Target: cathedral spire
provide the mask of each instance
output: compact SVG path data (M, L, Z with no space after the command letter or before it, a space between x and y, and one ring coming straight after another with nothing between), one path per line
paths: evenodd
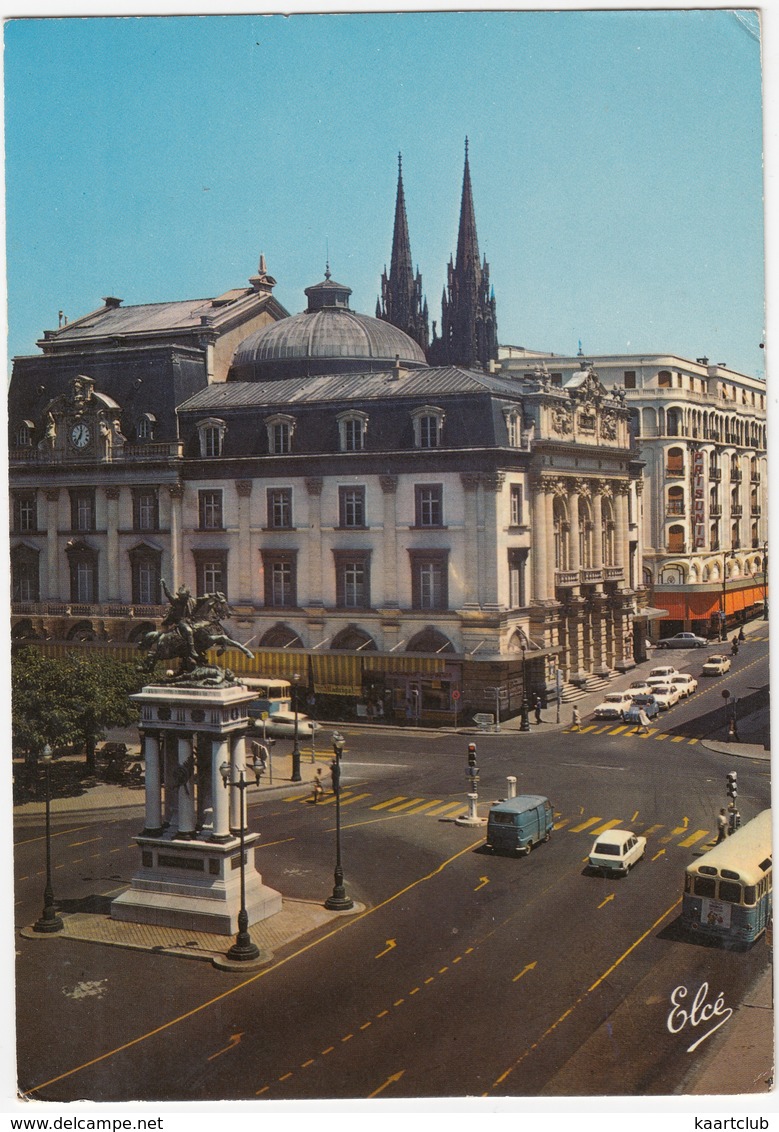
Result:
M398 153L398 176L393 237L389 277L384 270L381 280L381 298L377 304L377 316L401 329L416 341L424 351L428 345L428 327L426 313L426 304L423 308L422 282L420 273L414 276L406 209L402 170L402 155Z
M486 259L480 260L469 160L469 142L466 136L464 169L456 257L447 265L447 280L442 301L441 338L433 338L428 355L431 364L452 365L490 370L498 355L495 295L489 281L489 266Z

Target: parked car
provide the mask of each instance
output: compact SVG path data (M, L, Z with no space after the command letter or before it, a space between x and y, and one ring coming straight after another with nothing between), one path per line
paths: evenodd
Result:
M646 849L646 838L627 830L611 829L600 836L593 845L588 858L589 869L605 875L626 875L635 864L644 857Z
M705 648L708 642L703 638L689 632L681 632L669 638L661 639L658 643L658 648Z
M721 675L729 671L731 667L731 661L729 657L723 654L715 654L708 658L702 667L702 674L706 676Z
M667 710L678 702L681 697L679 690L674 684L661 684L653 687L653 695L660 706L662 710Z
M625 721L634 724L640 724L639 718L642 708L649 719L655 718L660 712L661 708L659 703L653 694L642 694L635 697L631 706L625 715Z
M653 668L650 672L646 682L653 688L657 685L668 683L673 676L680 675L674 666L661 666Z
M632 703L632 697L626 692L615 692L607 695L601 703L597 705L594 711L594 715L596 719L622 719Z
M682 673L675 676L671 677L670 683L678 688L682 698L687 698L695 692L698 686L697 680L690 674Z
M635 700L636 696L651 694L651 686L645 681L635 681L630 684L626 690L633 700Z
M265 721L256 720L255 725L258 731L263 731L266 736L273 738L294 738L295 730L295 712L284 712L280 711L272 714ZM302 714L298 714L298 739L310 739L317 732L322 730L322 725Z

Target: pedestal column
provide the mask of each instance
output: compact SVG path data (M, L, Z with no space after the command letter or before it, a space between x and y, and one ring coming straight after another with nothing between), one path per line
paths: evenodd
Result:
M547 510L546 505L547 497L544 482L539 479L532 484L532 553L533 575L533 600L537 603L549 597L549 573L554 571L554 558L549 564L547 553Z
M183 839L190 839L194 837L196 827L194 797L194 785L192 775L193 756L191 740L189 736L178 734L178 828L176 836Z
M498 568L497 554L499 542L493 538L487 540L486 531L498 532L498 498L504 486L505 476L502 472L482 476L483 490L483 521L478 525L481 543L482 579L481 605L488 607L495 607L499 605ZM508 602L503 602L504 608Z
M45 597L50 601L68 601L69 595L64 592L68 577L67 569L59 570L58 554L59 508L60 489L46 489L45 495L47 506L47 528L46 543L47 551L46 574L46 592ZM60 583L64 590L60 592Z
M225 842L230 839L230 822L229 789L224 786L220 769L223 763L228 762L230 751L228 738L224 736L212 740L211 749L211 787L213 803L213 828L210 840L221 842Z
M168 485L170 497L170 545L172 590L175 592L182 583L182 548L181 544L182 532L182 521L181 517L184 488L182 484L177 483Z
M615 504L616 518L616 529L615 551L616 565L622 567L626 573L628 565L628 542L629 538L627 508L627 494L629 487L627 483L621 481L616 488Z
M230 739L230 782L239 782L242 771L246 779L245 760L246 762L245 734L231 734ZM230 787L230 831L237 834L242 828L246 829L246 791Z
M145 824L144 835L151 836L159 836L162 832L163 825L162 812L160 755L160 735L156 732L144 731L142 735L142 743L145 768Z

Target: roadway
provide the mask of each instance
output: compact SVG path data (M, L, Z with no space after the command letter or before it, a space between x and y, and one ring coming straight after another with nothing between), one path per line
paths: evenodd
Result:
M347 890L366 910L336 920L276 953L272 965L247 975L222 973L205 964L63 940L18 941L18 1051L20 1088L44 1100L169 1100L541 1095L662 1095L680 1088L713 1037L688 1052L705 1028L669 1032L670 994L683 985L691 998L703 983L734 1007L769 960L764 942L745 953L695 945L678 936L677 921L684 865L712 841L730 759L704 747L705 738L724 734L723 687L743 701L768 681L767 644L756 641L742 649L727 677L703 681L696 695L669 711L648 737L602 723L581 734L545 723L530 732L478 736L480 809L506 793L506 778L516 775L519 791L545 793L556 807L551 841L520 860L485 853L482 830L459 826L451 819L466 808L466 735L341 728L347 739L342 785L342 841ZM321 902L333 888L334 808L291 789L252 795L249 825L262 833L258 860L264 879L287 897ZM142 812L120 812L98 821L87 811L55 821L55 889L63 911L91 900L97 912L127 884L135 864ZM612 880L587 876L583 864L596 830L624 824L648 837L647 857L627 878ZM28 924L40 914L41 828L25 821L16 842L16 924ZM769 762L739 761L739 803L745 821L770 803ZM693 675L704 654L662 654ZM57 1009L56 1041L43 1003Z

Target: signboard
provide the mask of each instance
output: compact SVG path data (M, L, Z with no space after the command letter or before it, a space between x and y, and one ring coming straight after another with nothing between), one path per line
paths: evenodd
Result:
M696 549L704 548L706 544L705 498L705 481L704 477L705 463L705 453L699 450L695 450L692 455L692 483L693 541Z
M701 923L713 927L725 929L729 929L731 922L731 905L727 902L711 898L703 898L701 908Z

